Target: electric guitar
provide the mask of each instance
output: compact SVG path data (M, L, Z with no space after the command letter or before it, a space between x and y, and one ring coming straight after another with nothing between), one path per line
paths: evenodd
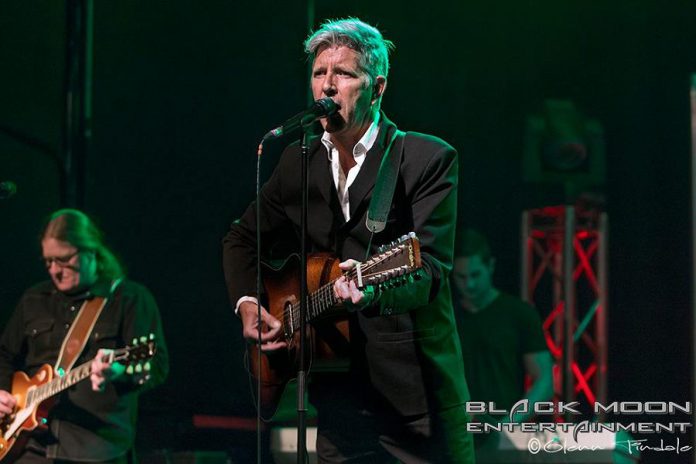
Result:
M349 349L348 311L334 296L333 287L335 281L343 275L354 282L359 290L371 285L381 289L403 285L420 276L415 272L421 268L420 245L415 233L411 232L398 240L380 248L377 254L345 273L339 269L339 259L327 253L310 254L307 260L307 285L308 291L306 320L309 325L306 354L314 372L346 368ZM259 369L259 352L256 345L250 345L248 351L248 368L255 382L261 380L260 409L263 416L269 419L275 413L281 396L288 381L295 377L299 360L300 322L300 275L299 256L293 255L278 268L264 268L262 274L268 300L266 307L270 314L282 323L282 337L288 344L288 348L269 352L261 352L261 364Z
M61 374L56 373L53 367L47 364L42 365L34 376L30 378L23 372L16 372L13 377L12 388L12 394L17 401L14 413L3 418L0 422L0 459L3 463L10 462L15 455L21 450L22 446L14 446L18 443L24 443L29 436L28 432L38 427L46 427L48 414L53 402L54 396L90 376L92 360ZM150 367L149 359L153 357L156 351L156 345L152 334L148 337L133 340L133 344L120 349L113 350L106 359L111 363L118 362L127 366L126 373L141 375L144 381L149 375Z

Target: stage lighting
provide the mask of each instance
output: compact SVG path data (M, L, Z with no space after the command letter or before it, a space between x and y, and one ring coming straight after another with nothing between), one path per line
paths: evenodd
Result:
M585 193L602 194L605 181L605 154L602 128L598 121L586 117L577 110L572 102L564 100L545 100L542 113L528 116L527 122L523 160L523 181L542 190L552 191L560 189L565 192L566 200L570 201Z

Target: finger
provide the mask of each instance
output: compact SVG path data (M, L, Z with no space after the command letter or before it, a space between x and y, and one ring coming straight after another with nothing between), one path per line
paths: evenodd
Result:
M10 414L13 412L16 402L5 401L1 401L0 404L0 413L6 414Z
M344 271L347 271L352 269L359 263L358 261L353 259L350 259L343 262L339 263L339 268Z
M250 305L244 308L246 309L241 313L243 323L245 330L250 330L248 329L256 330L258 319L258 313L256 305ZM273 329L278 329L282 326L281 322L269 313L265 308L261 307L261 322L267 327Z
M91 371L90 377L94 376L95 375L101 370L101 364L98 359L98 354L96 358L92 360L90 367Z
M350 297L350 290L347 281L345 277L342 276L338 279L337 279L334 285L334 293L337 299L344 300Z
M111 356L112 350L108 349L99 349L92 363L92 371L100 372L107 368L111 366L110 360Z
M267 324L263 324L261 330L261 342L264 343L275 341L283 336L282 324L278 322L279 326L275 328L269 328ZM253 343L258 343L259 339L259 332L258 325L254 324L253 326L245 326L243 333L244 338Z
M350 280L349 287L350 298L352 302L352 303L357 305L358 304L362 302L364 295L362 291L358 289L354 282Z
M262 344L267 344L273 342L280 341L283 339L277 334L272 334L268 332L262 332L260 340ZM258 343L259 339L258 332L254 332L245 337L249 341L253 343Z
M96 392L102 392L105 390L106 382L102 379L96 379L92 378L91 381L92 386L92 390Z
M274 341L272 341L265 343L261 344L261 350L264 352L268 352L277 350L287 348L288 344L284 341L278 340Z
M333 293L335 298L339 300L340 300L340 280L344 277L340 277L334 282L333 289Z
M90 379L94 382L101 384L110 379L113 375L112 364L108 363L102 362L99 355L93 360L91 367L91 372ZM94 383L93 388L94 390Z
M104 376L103 376L98 373L93 372L90 377L90 379L93 384L93 385L97 385L104 381Z
M266 325L268 327L273 331L278 332L282 325L280 321L266 311L263 311L261 317L262 315L262 320Z
M2 390L0 390L0 405L5 405L5 406L13 408L16 404L16 399L13 395L6 391Z
M101 361L100 356L98 353L97 355L91 364L91 374L94 375L101 375L102 371L106 368L106 364Z
M108 369L103 369L101 370L93 370L90 376L90 380L94 383L96 384L100 384L106 381L108 377L107 378Z

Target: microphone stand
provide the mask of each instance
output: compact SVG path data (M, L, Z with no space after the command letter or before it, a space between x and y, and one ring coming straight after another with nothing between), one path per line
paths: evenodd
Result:
M300 263L300 287L299 358L297 377L297 415L298 419L297 446L297 464L304 464L306 455L306 417L307 409L305 403L305 398L307 366L305 351L306 351L306 318L308 306L307 277L307 234L308 186L309 127L302 126L301 147L301 240Z

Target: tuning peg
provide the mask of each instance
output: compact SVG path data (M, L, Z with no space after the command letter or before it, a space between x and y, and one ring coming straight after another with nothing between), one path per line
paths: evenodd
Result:
M144 344L148 341L148 337L146 336L142 336L140 337L140 341L143 345Z
M135 372L137 373L141 373L143 369L142 365L139 363L138 362L135 366Z
M137 345L138 343L138 338L136 337L137 338L133 338L131 344L133 345Z
M145 369L143 370L147 372L151 371L151 363L148 361L144 364L143 368Z
M145 384L150 378L150 375L148 374L143 376L139 379L138 380L138 384L141 385Z
M150 333L149 335L149 339L150 341L154 341L155 339L155 335L154 333Z
M127 374L132 375L134 373L134 369L132 364L127 366L126 371Z

